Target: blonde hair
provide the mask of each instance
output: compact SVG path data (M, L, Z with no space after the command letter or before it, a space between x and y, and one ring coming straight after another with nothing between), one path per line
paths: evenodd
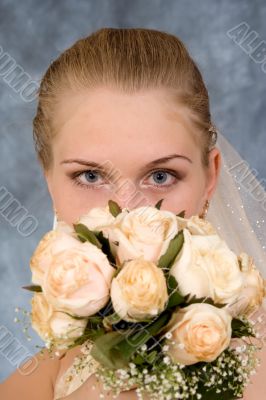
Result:
M116 28L104 28L96 31L87 37L80 39L62 53L50 65L42 78L38 93L38 103L36 115L33 121L33 136L38 157L45 169L49 168L52 158L51 141L55 133L56 105L64 94L70 91L76 92L82 90L100 86L114 87L129 93L144 89L159 88L167 89L173 94L177 104L182 104L190 110L191 118L196 130L201 132L200 140L202 144L202 159L204 166L208 165L208 153L213 144L215 144L217 134L214 126L211 122L208 93L201 74L196 64L189 54L181 40L175 36L168 33L151 29L133 28L124 29Z

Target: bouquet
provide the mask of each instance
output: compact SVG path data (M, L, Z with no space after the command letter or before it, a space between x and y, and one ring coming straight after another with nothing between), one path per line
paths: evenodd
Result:
M258 347L254 342L257 334L250 316L262 303L265 292L265 282L255 266L251 257L244 252L238 255L233 252L208 221L196 216L185 218L183 212L177 215L161 209L162 199L154 206L141 207L131 210L123 209L115 202L109 199L108 206L93 208L72 227L62 222L43 237L31 259L32 285L23 287L35 292L32 298L31 323L49 350L69 349L85 343L89 344L90 355L97 364L96 375L103 383L104 388L118 394L123 390L135 388L139 399L146 394L152 399L203 399L236 399L242 397L244 389L259 363L256 354Z

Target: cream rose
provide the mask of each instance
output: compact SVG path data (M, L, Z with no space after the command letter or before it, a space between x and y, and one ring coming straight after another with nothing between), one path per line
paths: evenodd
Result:
M91 230L103 230L104 232L104 227L111 225L114 222L115 218L110 212L109 210L109 206L105 206L107 207L98 207L92 208L89 212L82 216L80 218L77 223L81 223L85 225Z
M155 316L162 312L168 300L168 297L166 281L162 270L153 263L141 257L139 258L125 263L123 267L116 277L112 280L111 289L111 297L113 306L117 314L123 319L129 321L141 321Z
M108 302L112 276L116 270L110 265L106 256L100 249L88 242L77 242L76 246L64 250L58 253L53 256L48 269L45 272L43 284L43 291L47 299L55 308L59 308L79 316L88 316L92 315L101 309Z
M77 245L80 241L62 231L52 230L45 234L39 243L32 256L30 262L30 266L32 273L32 281L34 284L41 285L43 284L44 274L49 266L54 255L61 251Z
M182 229L187 228L192 235L212 235L216 234L216 231L209 221L205 219L203 219L196 215L194 215L189 218L188 219L179 217L177 217L179 228L180 229Z
M263 302L263 299L266 295L266 287L265 285L266 281L262 277L260 273L256 268L253 262L253 259L245 253L241 253L238 258L240 263L243 279L243 283L242 290L239 296L234 303L229 306L229 310L234 317L240 314L244 314L248 315L250 314L261 306Z
M239 266L237 256L231 251L223 240L217 235L202 236L200 235L191 235L188 229L184 229L184 243L182 248L171 268L170 274L174 276L178 283L180 292L184 295L189 294L199 297L211 297L215 302L222 303L230 303L236 300L239 295L242 288L243 280Z
M171 339L167 339L165 344L168 346L167 352L173 361L186 365L190 365L201 361L210 362L214 360L229 346L231 338L231 322L232 318L228 312L222 308L218 308L205 303L196 303L181 309L175 313L169 323L172 327L169 331L172 335Z
M65 233L75 238L77 238L76 233L73 227L74 226L72 226L61 220L59 220L56 225L54 229L56 231L60 232Z
M77 320L73 318L65 313L55 309L47 301L45 297L42 293L35 293L31 300L32 310L31 320L33 329L37 332L42 339L47 342L54 342L54 343L58 349L62 349L67 348L67 345L72 343L76 339L81 336L84 332L87 322L86 318Z
M170 240L178 233L178 226L177 219L174 213L166 211L161 211L154 207L140 207L129 212L124 210L117 216L112 227L108 232L108 236L111 243L111 248L116 258L118 264L122 264L126 260L134 259L134 258L142 256L146 259L153 262L157 262L161 255L165 253L168 247ZM118 245L113 244L118 241Z

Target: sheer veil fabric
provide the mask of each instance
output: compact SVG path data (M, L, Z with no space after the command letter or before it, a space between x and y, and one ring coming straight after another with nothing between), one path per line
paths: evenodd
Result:
M219 232L222 238L227 242L228 246L238 254L243 251L253 257L255 263L265 280L266 277L266 192L262 185L263 180L259 181L256 176L257 172L251 169L248 164L236 151L221 133L218 133L217 147L221 150L222 158L222 164L219 182L213 197L211 200L207 218Z
M224 136L218 131L217 147L221 150L222 156L222 165L218 184L213 197L210 202L207 218L214 226L218 231L221 236L228 244L231 249L237 253L244 251L253 257L256 265L266 280L266 192L262 184L263 180L259 181L256 176L257 172L249 167L248 163L240 156ZM57 223L56 215L54 216L53 229L56 227Z
M233 147L219 131L216 146L221 150L222 158L222 165L217 188L213 197L210 202L210 205L206 219L210 221L216 229L221 237L225 240L230 248L238 254L244 251L252 257L257 267L260 271L264 279L266 279L266 226L265 222L266 212L266 192L262 185L262 181L258 181L256 171L251 169L246 161L237 153ZM58 399L69 394L75 390L87 379L95 372L96 366L84 346L81 349L81 353L87 353L87 366L82 373L82 377L75 374L74 361L71 366L62 371L56 382L54 393L54 400ZM57 220L55 215L54 220L53 229L56 228Z

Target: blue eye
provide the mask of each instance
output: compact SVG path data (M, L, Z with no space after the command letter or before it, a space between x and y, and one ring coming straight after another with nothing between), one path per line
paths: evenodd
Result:
M96 188L101 187L102 182L101 181L101 172L96 170L88 170L74 175L73 178L75 183L81 186L91 188Z
M153 186L159 188L164 188L169 187L176 183L180 178L179 178L177 173L171 171L163 170L156 170L158 171L153 171L148 177L148 178L153 180L153 182L148 182L148 186Z
M85 178L87 182L91 183L95 183L93 182L97 181L96 175L97 177L97 172L93 171L87 171L82 174L84 174L84 178Z
M104 176L104 174L100 171L91 169L86 171L75 173L71 175L72 180L78 185L87 188L98 189L104 186L106 186L106 182L110 183L108 178ZM172 186L182 179L182 175L174 171L160 170L151 171L147 178L148 180L147 186L145 182L143 186L154 187L160 189L160 188L164 189L168 187Z
M156 183L162 184L163 183L167 180L167 174L169 174L163 171L158 171L153 173L152 172L152 176L153 176L155 181L157 181Z

